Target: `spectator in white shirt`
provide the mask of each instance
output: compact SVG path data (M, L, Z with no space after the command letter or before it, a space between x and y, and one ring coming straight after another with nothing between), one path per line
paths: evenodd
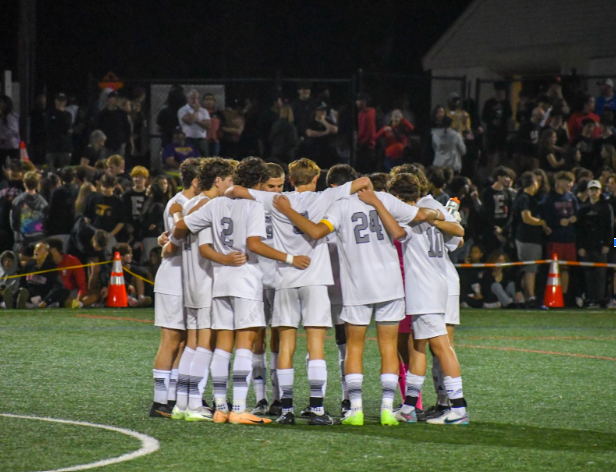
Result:
M200 106L200 99L199 92L192 88L187 95L188 103L178 110L178 119L186 136L186 142L198 149L203 157L208 156L207 131L211 124L209 112L204 108Z

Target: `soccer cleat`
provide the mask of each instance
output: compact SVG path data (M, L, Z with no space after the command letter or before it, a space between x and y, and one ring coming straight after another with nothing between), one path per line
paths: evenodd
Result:
M269 409L267 413L267 415L276 416L278 416L277 417L282 415L282 406L280 401L278 400L274 400Z
M229 413L225 413L217 409L214 413L213 418L213 422L216 423L224 423L228 422L229 418Z
M398 422L407 423L415 423L417 422L417 418L415 410L414 410L407 414L403 413L402 408L395 412L394 417Z
M437 405L431 407L426 410L420 411L416 411L417 421L423 422L440 416L449 409L449 407L437 404Z
M271 420L266 418L261 418L254 415L245 411L241 413L237 413L233 411L229 415L228 420L230 423L235 424L258 425L271 423Z
M342 425L359 426L364 426L364 416L363 411L359 411L353 412L349 410L344 417L342 421Z
M391 410L384 409L382 410L381 411L381 425L386 426L395 426L399 425L399 424Z
M281 415L277 420L276 418L276 423L280 424L281 425L295 425L295 419L294 414L293 412L289 412L283 415Z
M312 410L311 406L306 406L300 413L300 417L309 417L312 411Z
M177 420L184 420L185 418L186 411L183 411L179 409L177 405L175 405L170 416L172 419Z
M317 413L310 412L309 416L308 425L329 426L337 424L337 421L333 418L326 412L321 415L315 414Z
M167 418L171 417L171 409L168 404L163 404L154 402L151 407L149 414L150 418L155 418L162 417Z
M426 421L428 424L449 425L469 425L469 414L459 415L452 410L446 410L440 417L430 419Z
M343 417L345 416L347 412L351 410L350 400L348 399L346 399L341 402L341 414Z
M268 402L266 399L262 399L257 403L256 407L252 409L251 413L254 415L264 415L268 414L269 406Z
M192 422L209 421L213 421L213 417L212 413L209 409L201 406L198 410L194 411L187 409L185 412L185 421Z

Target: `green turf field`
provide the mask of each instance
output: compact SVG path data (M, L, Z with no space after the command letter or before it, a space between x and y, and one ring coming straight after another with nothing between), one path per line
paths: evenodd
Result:
M98 470L110 471L295 471L386 471L390 470L459 471L616 471L616 313L604 311L462 311L463 326L455 335L472 424L452 427L421 424L386 428L377 423L380 403L379 360L376 342L368 341L365 359L364 407L368 424L363 427L241 426L178 422L147 417L153 389L151 366L158 344L158 331L152 326L153 310L0 311L0 413L54 418L115 426L146 434L160 441L160 451ZM116 457L140 449L141 441L116 432L75 425L0 416L0 471L7 472L54 470ZM335 340L328 339L329 382L326 409L339 415L340 389ZM309 392L304 369L305 341L302 337L296 356L296 407L303 407ZM432 403L434 395L429 375L424 391L426 404ZM248 403L255 403L252 391Z

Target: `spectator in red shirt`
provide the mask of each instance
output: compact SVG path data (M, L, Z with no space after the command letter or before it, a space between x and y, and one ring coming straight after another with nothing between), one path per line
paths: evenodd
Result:
M569 140L572 141L581 134L584 127L581 122L589 117L598 124L600 120L599 116L594 113L595 107L595 98L590 95L584 95L581 104L576 112L571 115L568 122ZM599 127L596 127L593 133L593 138L597 138L601 137L601 132Z
M65 303L65 307L70 307L73 300L81 301L83 297L87 295L87 288L85 271L83 267L68 269L65 268L82 265L79 259L71 255L63 253L63 243L60 239L52 238L46 241L49 247L49 252L53 261L60 270L60 277L65 287L70 293Z
M380 129L376 135L376 140L384 136L386 141L385 156L385 168L388 173L395 166L402 164L402 159L404 155L404 151L408 144L407 135L411 133L414 129L413 125L407 120L403 116L400 110L397 109L392 112L390 124Z
M369 97L366 93L360 93L357 98L356 103L358 110L357 156L357 167L359 172L368 172L373 168L374 156L374 150L376 142L376 111L373 107L368 107Z

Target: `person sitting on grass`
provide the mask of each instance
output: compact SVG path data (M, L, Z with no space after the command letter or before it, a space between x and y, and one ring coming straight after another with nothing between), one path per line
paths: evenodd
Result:
M131 272L136 273L139 277L135 276L128 272L124 272L125 283L128 296L128 303L130 307L146 307L151 305L152 301L151 297L145 295L145 288L143 278L147 278L147 271L143 267L132 264L132 249L128 243L120 243L113 248L113 252L119 252L120 254L123 267L127 267Z
M71 306L74 300L81 301L83 297L87 295L87 288L85 271L83 267L77 267L82 265L78 258L69 254L65 254L63 250L63 241L57 238L51 238L45 241L49 247L49 252L52 259L56 266L63 269L59 273L64 286L69 291L69 295L64 305L67 308Z
M17 274L18 262L15 254L11 251L4 251L0 256L0 300L2 300L0 307L3 307L7 309L13 308L13 301L19 287L19 278L13 278L9 279L8 277Z
M79 300L76 299L71 302L71 307L75 309L91 306L98 302L102 302L107 297L110 272L110 264L104 265L93 265L88 268L88 277L87 294ZM106 261L111 258L106 250L108 243L109 237L108 233L103 230L94 230L91 226L87 225L81 235L83 238L87 234L89 238L86 245L84 240L83 248L87 263L93 263Z
M523 308L524 297L516 284L515 278L510 269L501 267L495 267L487 270L482 279L482 293L488 294L484 305L490 303L497 307L496 305L503 308ZM510 262L505 253L501 251L496 251L489 256L488 263L506 263Z

